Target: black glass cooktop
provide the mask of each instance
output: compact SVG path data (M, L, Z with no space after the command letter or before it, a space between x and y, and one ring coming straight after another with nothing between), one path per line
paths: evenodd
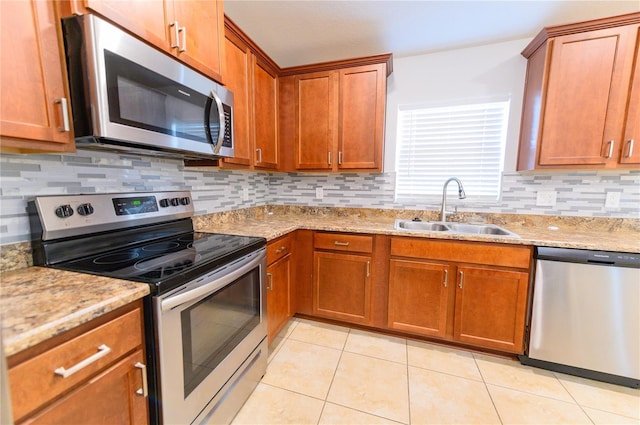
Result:
M109 250L81 258L57 263L54 267L74 271L88 273L152 284L152 293L165 292L179 285L190 281L224 264L266 245L266 240L262 238L232 235L190 232L174 236L148 241L138 244L132 244L124 248Z

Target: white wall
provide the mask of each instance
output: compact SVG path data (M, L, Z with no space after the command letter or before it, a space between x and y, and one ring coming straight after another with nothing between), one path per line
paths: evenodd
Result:
M514 171L516 163L523 93L526 68L526 59L519 54L529 42L530 38L475 47L402 58L394 58L394 70L388 80L386 119L385 157L384 172L395 171L395 150L398 105L411 104L448 104L466 100L483 99L494 96L510 96L511 100L504 171Z

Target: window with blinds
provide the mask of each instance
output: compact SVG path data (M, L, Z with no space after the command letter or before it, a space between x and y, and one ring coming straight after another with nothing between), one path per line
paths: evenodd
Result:
M396 162L396 200L434 199L434 195L441 196L444 182L451 177L457 177L462 181L468 199L489 200L497 200L500 194L501 174L503 167L509 108L509 100L449 106L429 107L401 106L399 110Z

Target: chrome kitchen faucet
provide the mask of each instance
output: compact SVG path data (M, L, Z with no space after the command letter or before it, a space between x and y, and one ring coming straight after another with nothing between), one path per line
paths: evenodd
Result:
M458 185L459 199L463 199L467 197L466 196L463 186L460 180L455 177L450 178L444 183L440 215L440 221L445 222L446 220L446 193L448 184L452 181L455 181Z

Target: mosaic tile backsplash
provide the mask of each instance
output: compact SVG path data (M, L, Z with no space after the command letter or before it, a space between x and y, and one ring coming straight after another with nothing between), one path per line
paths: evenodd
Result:
M396 201L394 190L395 174L345 173L338 174L274 173L235 171L184 167L182 161L90 151L79 151L75 154L55 155L0 155L0 245L30 240L26 204L33 196L87 193L117 193L137 191L191 190L197 215L267 205L291 205L337 207L432 210L439 210L440 196L428 202ZM468 199L458 200L451 184L448 199L449 210L503 213L600 217L640 218L640 170L620 171L550 172L530 174L504 173L501 200L494 202L478 202L468 193ZM536 206L537 192L555 192L556 200L555 206L549 207ZM605 206L607 193L619 193L619 207L611 208ZM317 188L322 188L322 200L317 197Z

